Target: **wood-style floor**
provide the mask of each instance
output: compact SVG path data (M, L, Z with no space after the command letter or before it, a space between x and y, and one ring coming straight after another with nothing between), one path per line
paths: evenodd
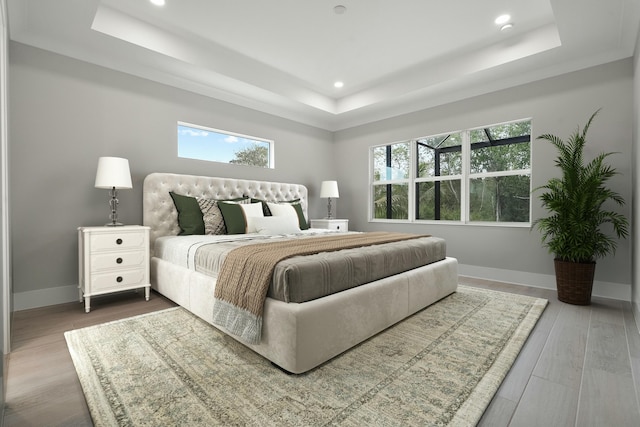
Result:
M580 307L558 302L554 291L461 277L460 283L480 287L546 298L550 303L478 425L490 427L509 426L640 426L640 336L635 326L630 303L594 297L592 306ZM92 422L63 335L65 331L170 307L175 305L155 292L147 303L140 293L130 292L92 299L92 312L86 315L80 302L15 312L13 319L12 352L9 356L4 426L91 426Z

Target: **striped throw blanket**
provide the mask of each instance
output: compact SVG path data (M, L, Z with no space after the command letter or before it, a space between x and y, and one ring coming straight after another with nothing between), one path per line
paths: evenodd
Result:
M321 252L334 251L406 240L426 236L406 233L369 232L353 234L339 234L328 236L255 244L233 249L226 257L219 274L215 289L213 323L222 327L245 342L255 345L261 341L262 319L264 304L275 266L280 261L295 256L316 254Z

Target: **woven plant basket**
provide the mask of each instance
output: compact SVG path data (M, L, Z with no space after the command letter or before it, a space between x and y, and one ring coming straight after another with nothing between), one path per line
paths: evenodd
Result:
M554 259L558 299L563 302L576 305L589 305L591 301L591 297L595 270L596 265L595 261L587 263L571 262Z

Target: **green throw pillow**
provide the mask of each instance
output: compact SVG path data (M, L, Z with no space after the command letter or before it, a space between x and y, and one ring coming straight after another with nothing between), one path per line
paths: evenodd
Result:
M249 198L245 197L239 197L241 198L225 199L220 200L201 198L196 198L202 214L205 230L204 234L211 235L220 235L227 234L225 225L224 218L218 205L219 201L232 201L245 204L249 202Z
M205 233L205 227L201 210L196 198L182 195L171 192L170 193L178 213L178 223L181 230L180 235L200 235Z
M246 219L240 203L235 203L219 201L218 206L222 214L226 228L226 234L242 234L246 233Z
M305 230L309 229L309 226L302 210L301 204L299 202L297 203L291 203L294 208L298 216L299 223L299 227L301 230Z

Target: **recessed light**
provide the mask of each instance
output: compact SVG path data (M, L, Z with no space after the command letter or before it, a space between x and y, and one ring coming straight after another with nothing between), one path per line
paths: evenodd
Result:
M344 85L345 84L341 81L338 81L334 82L334 87L337 88L342 88Z
M505 14L498 16L494 21L496 25L501 25L505 24L510 21L511 17L511 16L507 14Z
M500 28L500 31L507 31L512 29L514 25L515 24L509 23L508 23L504 25Z
M157 6L164 6L165 4L165 0L150 0L151 3Z
M336 5L333 9L335 14L343 14L345 13L347 9L346 6L342 5Z

